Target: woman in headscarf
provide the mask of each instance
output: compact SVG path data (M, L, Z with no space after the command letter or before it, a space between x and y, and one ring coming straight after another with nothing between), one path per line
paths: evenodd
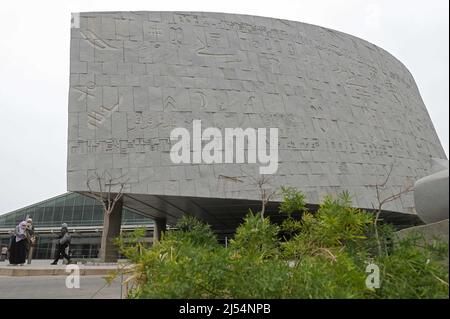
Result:
M26 241L26 232L27 222L23 221L15 228L15 234L12 239L12 243L11 243L9 260L10 264L15 265L22 265L25 263L26 255L27 242Z
M26 220L27 225L26 226L26 235L27 243L26 247L27 263L30 264L33 256L33 252L36 244L36 235L35 233L32 219L28 217Z

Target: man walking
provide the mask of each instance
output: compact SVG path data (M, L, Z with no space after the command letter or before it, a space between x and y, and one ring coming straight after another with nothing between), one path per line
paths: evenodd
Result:
M71 240L71 237L69 233L67 224L63 223L61 226L61 230L59 235L58 236L58 244L57 244L55 260L51 264L55 266L58 262L61 256L67 259L67 260L70 265L70 256L66 253L66 249L69 245Z

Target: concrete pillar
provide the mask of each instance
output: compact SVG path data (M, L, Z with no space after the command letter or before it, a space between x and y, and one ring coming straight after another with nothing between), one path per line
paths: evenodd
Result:
M104 219L100 251L100 260L103 262L116 262L118 258L118 249L114 243L114 239L118 237L120 233L122 218L122 213L123 203L120 199L115 205L113 210L109 216L104 213Z
M55 259L56 249L56 241L58 240L54 239L52 242L52 245L50 255L50 259L54 260ZM52 234L53 236L53 233Z
M154 243L158 242L161 238L161 234L166 231L166 225L167 221L166 218L156 218L158 219L154 219L153 241L153 243Z

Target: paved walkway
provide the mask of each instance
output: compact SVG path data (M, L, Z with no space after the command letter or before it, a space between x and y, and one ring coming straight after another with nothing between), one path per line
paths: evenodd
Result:
M0 262L0 299L8 298L29 299L89 299L93 298L116 299L120 299L122 295L121 277L117 278L112 284L108 286L104 277L114 270L118 268L118 263L100 263L88 262L83 264L77 263L80 275L79 280L80 284L79 288L67 288L66 283L68 276L74 274L74 269L68 269L61 261L56 265L49 265L53 260L33 260L31 264L26 264L22 266L11 266L8 261L4 262Z
M22 266L11 266L8 261L0 262L0 276L64 276L68 274L66 266L61 261L56 265L50 265L51 260L33 260L31 264L25 264ZM112 270L117 269L117 263L91 263L80 264L80 263L76 264L79 268L81 276L90 275L107 275Z
M104 299L121 299L121 286L119 280L115 280L110 286L105 286L106 282L102 276L80 276L80 288L66 288L66 276L28 276L22 277L0 276L0 299L9 299L13 298L18 299Z

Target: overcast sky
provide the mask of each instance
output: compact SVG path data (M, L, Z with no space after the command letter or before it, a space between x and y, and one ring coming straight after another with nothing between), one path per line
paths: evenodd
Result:
M173 1L95 0L83 1L55 0L15 1L4 0L0 5L0 138L2 144L0 148L0 214L58 195L66 191L66 154L69 65L70 12L91 11L142 11L146 10L207 11L259 15L312 23L345 32L365 39L387 50L405 64L415 79L447 155L449 140L449 41L449 31L448 0L299 0L287 1L207 0L203 1L187 0Z

